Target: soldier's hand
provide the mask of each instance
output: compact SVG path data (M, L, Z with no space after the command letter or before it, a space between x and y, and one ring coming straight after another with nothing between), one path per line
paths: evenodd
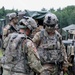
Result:
M72 64L68 62L67 65L63 65L62 69L63 69L64 72L68 71L68 67L70 66L70 67L74 66Z
M48 70L44 70L44 71L39 74L41 75L50 75L50 71Z
M68 67L63 66L63 68L62 68L64 72L67 72L68 71Z
M41 70L40 69L40 73L44 72L45 70L49 69L49 66L43 66Z

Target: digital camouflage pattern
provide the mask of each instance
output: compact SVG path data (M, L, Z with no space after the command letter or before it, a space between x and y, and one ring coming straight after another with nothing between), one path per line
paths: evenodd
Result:
M3 28L3 39L4 41L5 37L9 36L7 35L14 32L17 32L18 27L17 29L18 18L17 14L15 12L13 13L9 13L6 15L9 19L10 20L8 24Z
M23 61L24 57L20 55L23 55L21 49L21 42L24 37L25 37L24 34L12 33L10 37L9 35L10 39L8 42L8 44L5 51L5 55L2 59L2 62L6 64L2 67L5 68L5 66L7 66L10 68L9 71L10 69L15 71L16 70L24 73L24 69L23 71L24 65L23 67L24 62ZM19 45L19 46L18 47L18 45ZM18 68L18 69L17 70L17 68Z
M9 25L6 25L3 29L3 38L2 36L3 42L3 49L5 49L7 44L7 39L8 35L14 32L17 32L18 30L18 26L15 26L15 27L11 25L7 24Z
M26 35L24 34L13 33L9 35L8 36L9 40L10 39L8 42L8 44L5 51L5 56L3 56L1 60L3 64L3 68L4 70L3 75L30 75L28 74L32 72L31 69L34 70L34 71L39 73L43 70L47 68L46 66L45 68L43 67L42 66L39 59L40 59L38 54L36 48L31 40L27 39L25 39L26 37ZM24 48L26 52L26 56L25 57L27 57L27 59L24 58L24 57ZM24 42L23 46L22 48L22 44ZM24 38L25 40L22 39ZM25 67L23 66L26 65ZM24 61L25 59L25 63ZM4 73L5 72L7 73ZM16 72L18 73L15 73Z
M62 62L63 60L62 52L61 52L60 48L60 44L59 35L55 33L55 35L50 37L46 35L44 35L44 32L46 31L42 30L40 35L41 41L41 43L38 49L38 50L41 60L42 63L47 63L45 64L49 63L53 63Z
M35 37L33 36L42 29L43 29L43 26L41 26L37 27L33 32L32 31L31 38Z
M14 13L8 13L6 16L10 19L8 20L12 20L14 18L18 18L18 17L17 13L13 12Z
M65 48L62 42L61 36L56 30L54 36L49 36L47 32L45 31L47 30L43 30L43 33L41 34L42 31L36 33L33 39L33 41L37 47L38 48L38 52L40 56L40 58L42 62L43 65L50 64L52 65L50 65L50 69L48 70L52 69L52 73L51 71L49 75L51 74L54 75L58 75L57 71L58 73L58 68L57 70L56 67L57 65L57 69L58 67L57 62L60 62L58 61L54 61L54 62L52 61L58 59L56 60L60 59L56 57L59 57L60 57L60 56L62 54L63 57L62 60L64 59L64 61L63 61L65 66L68 66L67 55L65 49ZM59 52L58 52L60 49L62 51ZM51 64L55 63L54 65ZM59 56L58 55L58 53L60 55ZM59 53L61 52L61 54L60 54ZM42 36L43 34L43 38ZM56 36L57 34L57 38ZM41 37L42 37L42 38L41 39ZM40 48L41 48L41 49L40 50ZM51 56L50 57L50 55L51 55ZM57 51L56 51L56 50L57 50Z
M6 25L3 29L3 38L7 37L8 35L9 34L15 32L17 32L17 26L15 27L11 25L7 24L9 25Z

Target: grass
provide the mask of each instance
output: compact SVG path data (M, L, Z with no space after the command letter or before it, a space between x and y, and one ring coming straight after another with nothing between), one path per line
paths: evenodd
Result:
M2 57L3 56L2 51L0 48L0 57Z

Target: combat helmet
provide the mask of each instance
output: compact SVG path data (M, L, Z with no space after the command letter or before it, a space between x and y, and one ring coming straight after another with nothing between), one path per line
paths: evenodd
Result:
M37 24L35 20L33 18L29 17L28 17L26 18L25 18L27 22L26 21L26 25L30 30L34 31L33 30L37 28Z
M19 22L20 25L26 25L27 24L27 20L25 19L21 19Z
M15 19L13 18L18 18L17 14L15 12L13 13L9 13L6 15L9 19L10 20Z
M45 26L51 27L55 27L56 24L58 24L58 20L56 15L52 13L47 13L49 14L46 14L43 22Z

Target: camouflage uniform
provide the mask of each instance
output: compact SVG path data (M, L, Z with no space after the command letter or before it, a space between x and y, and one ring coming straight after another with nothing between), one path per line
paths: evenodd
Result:
M8 35L9 34L15 32L19 31L18 30L18 26L13 24L15 23L12 21L12 20L16 18L15 22L16 22L17 24L18 20L16 13L11 13L6 15L9 17L10 23L3 28L3 47L5 50L5 46L6 42L5 44L6 40L5 39Z
M10 37L10 41L11 39L14 34L14 36L18 36L18 38L15 40L14 44L11 44L11 41L9 42L9 44L6 50L5 50L5 56L2 57L1 61L2 61L3 64L3 68L4 70L3 70L3 75L8 75L9 74L9 75L29 75L29 74L26 74L27 71L29 71L30 75L32 71L31 71L31 69L34 70L36 72L40 73L44 68L42 67L41 63L40 63L39 56L37 52L36 48L31 40L28 39L24 41L27 41L24 44L23 48L25 48L27 50L27 59L28 59L28 64L29 65L28 68L26 67L24 68L24 57L22 53L24 52L22 50L20 50L19 51L17 49L15 49L15 46L17 44L17 41L19 40L20 37L24 37L25 35L24 34L17 34L17 33L13 33L8 36ZM24 47L25 46L25 44L28 46ZM30 70L29 67L31 68ZM17 40L17 39L19 39ZM9 46L11 46L9 47ZM28 47L26 48L26 47ZM27 68L25 69L25 68ZM19 46L20 47L20 46ZM26 57L26 56L25 56ZM25 71L26 70L26 71Z
M65 48L62 42L61 36L57 31L52 29L53 30L53 34L51 30L51 28L55 28L51 26L48 26L50 25L51 22L57 24L56 23L55 21L57 20L55 16L56 15L50 14L48 14L50 15L46 17L50 20L50 22L48 21L47 21L49 24L47 27L44 28L46 29L41 30L41 31L36 33L33 39L34 44L35 42L36 47L37 47L41 62L43 66L49 66L49 69L46 71L44 71L40 74L43 75L60 75L58 74L59 72L59 65L62 65L60 64L64 62L64 64L67 68L68 64L67 57L66 53ZM48 32L49 32L52 33L52 34L53 35L49 35ZM51 24L51 25L55 25L53 24ZM51 18L52 16L52 20ZM46 23L45 25L47 25Z
M37 52L36 48L33 43L30 39L26 39L29 38L23 33L18 33L14 32L14 33L8 35L7 39L8 43L8 44L5 51L5 56L2 57L1 61L3 64L3 75L33 75L32 72L33 74L32 70L38 73L40 73L45 69L48 67L43 68L45 67L42 67L41 62L40 64L39 56ZM23 27L27 28L24 26L20 26L23 30Z
M2 42L2 47L5 51L6 45L7 44L5 39L8 35L10 33L17 32L17 28L16 30L17 26L14 27L12 21L10 24L6 25L3 29ZM9 19L12 20L12 18L17 18L17 17L16 13L12 13L8 15ZM3 53L5 52L3 51L2 49Z
M43 29L43 26L41 26L37 27L33 32L32 31L31 38L35 37L33 36L42 29Z
M3 34L4 38L8 36L8 34L15 32L17 32L17 26L13 27L15 26L9 24L5 26L3 30Z
M41 48L42 49L42 46L44 48L45 47L48 48L49 45L49 43L52 50L52 44L53 44L53 42L55 42L55 39L54 38L55 38L55 35L58 35L59 40L58 39L57 45L59 49L61 46L62 53L66 62L67 62L67 55L66 55L66 51L65 51L64 45L62 43L60 44L60 42L59 42L61 38L61 37L57 31L55 32L55 35L51 37L51 36L49 36L45 30L43 30L44 31L44 37L40 38L41 36L40 34L41 34L41 31L39 32L34 36L33 41L34 41L34 43L36 43L37 45L39 45L40 40L41 42L40 46L38 47L38 51L40 55L42 55L42 53L40 53L39 48ZM56 65L51 65L51 68L50 69L52 69L54 71L53 73L55 72L55 74L54 75L56 74L56 72L58 72L57 67ZM40 56L40 59L42 60ZM48 41L47 39L49 39ZM52 67L54 68L52 69ZM44 37L46 37L44 38ZM45 42L47 42L45 43ZM45 55L44 55L45 56ZM42 62L43 63L43 62ZM56 72L55 72L56 71Z
M3 32L3 36L6 37L9 33L13 33L13 32L17 31L17 26L13 24L17 23L15 24L17 24L18 20L17 14L15 13L10 13L6 15L6 17L7 15L10 21L9 24L4 27ZM13 19L15 19L14 23L13 20Z

